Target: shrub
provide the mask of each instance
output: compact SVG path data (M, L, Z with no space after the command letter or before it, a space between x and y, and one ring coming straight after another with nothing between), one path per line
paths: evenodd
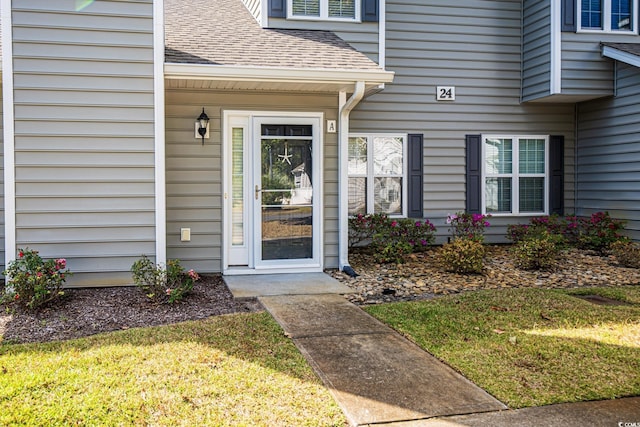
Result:
M620 233L624 228L625 222L611 218L608 212L598 212L593 214L588 218L579 218L579 233L577 242L579 247L585 249L590 249L602 252L606 251L614 242L628 240Z
M457 238L441 247L438 253L438 260L446 271L465 274L474 273L481 273L483 269L483 258L485 254L485 249L481 242L475 239L461 238Z
M531 218L528 224L513 224L508 226L507 233L507 238L515 243L523 239L542 235L548 233L562 237L562 241L557 242L561 245L575 243L578 235L578 219L574 216L570 216L562 217L556 214L549 216L543 216Z
M555 266L557 258L560 252L564 240L561 235L551 233L546 230L542 230L539 234L527 236L516 242L512 249L512 253L515 258L515 262L518 267L526 270L549 269Z
M348 223L349 224L348 233L349 247L352 247L365 244L367 245L372 243L374 235L383 233L385 229L389 227L390 221L388 217L384 214L373 214L365 215L359 214L349 218Z
M640 268L640 246L639 244L628 241L619 240L611 244L610 248L617 260L620 264L626 267L635 268Z
M349 239L350 247L367 243L372 250L376 261L382 263L391 262L400 263L404 261L404 257L410 253L423 250L433 242L436 228L429 220L397 219L392 219L383 214L374 214L372 215L358 215L349 219Z
M485 228L490 226L490 224L487 220L491 215L473 214L458 212L455 214L448 214L446 222L451 225L450 231L454 239L454 240L460 238L474 240L480 242L484 242L484 234Z
M66 267L66 262L64 258L44 260L40 257L37 251L27 248L18 250L18 258L10 262L7 268L3 273L7 278L7 291L5 297L28 309L34 309L54 300L63 295L62 288L70 272Z
M169 260L166 265L160 264L156 265L143 254L142 259L135 261L131 268L132 276L135 284L151 299L163 303L173 303L184 298L193 288L194 282L198 280L199 276L193 269L185 273L183 268L180 264L180 260Z

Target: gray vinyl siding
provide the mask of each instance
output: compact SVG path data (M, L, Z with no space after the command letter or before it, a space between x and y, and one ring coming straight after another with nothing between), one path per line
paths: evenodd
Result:
M337 35L348 43L357 50L365 54L373 61L378 62L379 51L378 28L378 22L370 22L354 23L326 20L328 21L318 21L275 18L269 17L268 28L291 29L320 30L332 31Z
M76 11L73 2L62 0L22 0L13 4L16 226L17 246L38 249L44 257L65 257L74 275L69 285L106 285L131 283L130 266L142 253L155 257L154 110L153 81L153 0L126 1L108 0L92 3L82 10Z
M638 42L638 37L634 36L600 33L579 33L563 32L561 45L562 53L561 87L563 95L571 95L588 96L594 98L613 95L613 62L609 59L602 57L600 42Z
M636 240L640 240L640 107L637 100L640 96L640 69L618 62L617 75L617 96L579 104L578 109L578 134L579 138L577 162L577 214L588 215L598 211L608 211L614 217L626 220L629 235Z
M221 136L223 110L322 112L325 119L337 120L338 95L325 95L298 93L250 93L228 92L194 88L200 84L194 81L174 82L169 84L192 87L183 89L167 89L166 94L166 177L167 199L167 258L180 259L185 267L201 272L220 272L222 268L222 225L222 182L223 166ZM323 172L323 213L324 267L338 267L338 168L337 133L328 133L324 135ZM203 107L210 118L210 138L203 143L194 137L194 121ZM180 228L191 228L191 242L180 242Z
M242 1L245 6L256 20L259 22L261 22L262 11L262 7L261 0L242 0ZM267 0L262 0L265 1L269 1Z
M485 1L465 0L454 8L435 0L392 0L387 3L387 69L396 72L394 82L386 85L384 90L362 101L351 115L352 132L424 133L424 215L437 225L440 243L447 233L446 214L465 210L465 134L533 134L565 136L565 211L573 211L574 171L574 106L566 104L542 105L521 104L521 2L517 0ZM494 217L488 232L490 241L502 241L507 225L527 218ZM452 102L435 102L436 88L440 85L456 86L456 100Z
M523 7L523 18L522 87L522 101L528 101L548 96L550 92L551 70L551 9L550 0L539 1L535 0L525 0Z

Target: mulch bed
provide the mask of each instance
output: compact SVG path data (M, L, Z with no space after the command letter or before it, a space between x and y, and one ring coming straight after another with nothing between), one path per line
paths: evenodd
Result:
M66 289L63 297L53 303L33 312L22 309L14 305L0 305L0 341L15 343L40 342L76 338L104 332L140 327L154 326L206 318L211 316L234 313L260 311L263 307L254 299L234 300L220 275L204 275L196 282L193 290L184 300L171 304L155 304L137 287L122 287Z

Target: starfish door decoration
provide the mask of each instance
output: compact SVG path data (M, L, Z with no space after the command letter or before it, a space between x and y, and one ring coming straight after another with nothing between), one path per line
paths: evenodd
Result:
M278 156L284 164L285 160L290 166L291 164L292 166L290 158L291 159L293 155L288 153L288 145L289 144L285 143L285 150L283 155L278 155Z

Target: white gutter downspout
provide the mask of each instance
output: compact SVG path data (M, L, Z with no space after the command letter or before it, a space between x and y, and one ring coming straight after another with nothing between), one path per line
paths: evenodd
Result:
M365 92L365 81L359 81L355 83L354 94L346 101L346 92L342 91L339 94L339 139L338 143L339 147L339 166L338 170L339 174L339 268L342 271L344 267L349 265L348 258L348 149L349 127L349 117L350 113L361 100Z

